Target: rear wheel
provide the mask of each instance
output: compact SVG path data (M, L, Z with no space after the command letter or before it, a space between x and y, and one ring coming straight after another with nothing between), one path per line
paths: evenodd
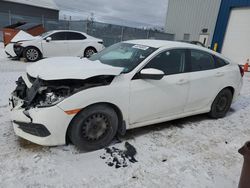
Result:
M118 125L118 118L116 113L113 109L106 105L95 105L87 108L80 112L72 121L70 125L70 129L68 134L71 141L76 147L82 150L95 150L100 149L108 145L112 140L117 133Z
M24 53L24 57L25 57L27 61L32 62L33 62L37 61L41 59L41 54L39 50L37 48L33 47L27 47L26 49L25 47Z
M85 49L84 53L84 57L89 58L90 57L98 51L96 49L92 47L89 47Z
M209 111L209 116L213 118L220 118L224 117L229 110L231 105L233 96L232 92L228 89L223 89L216 97L213 103L212 104L210 113Z

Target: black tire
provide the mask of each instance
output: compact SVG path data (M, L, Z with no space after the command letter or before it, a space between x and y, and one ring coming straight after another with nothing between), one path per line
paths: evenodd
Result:
M25 48L25 49L23 53L23 57L29 62L35 62L41 59L42 57L41 52L35 47L29 47Z
M211 109L210 113L209 111L209 116L212 118L221 118L225 117L225 116L229 110L231 105L233 96L232 92L228 89L223 89L216 97L212 104Z
M100 149L110 144L117 132L118 126L118 118L115 110L106 105L95 105L88 107L82 111L77 114L70 124L68 135L71 141L75 146L81 150L89 151L94 150Z
M95 48L91 47L87 47L84 52L84 57L88 58L92 56L93 54L97 52L97 50Z

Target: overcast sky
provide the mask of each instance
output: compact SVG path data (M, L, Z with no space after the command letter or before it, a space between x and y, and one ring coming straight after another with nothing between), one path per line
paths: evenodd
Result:
M66 14L67 20L71 14L72 19L85 19L90 16L91 12L94 13L94 17L96 21L98 21L116 24L123 25L133 26L137 27L152 26L164 27L167 9L168 0L76 0L72 1L66 0L54 0L60 9L60 18L64 18Z

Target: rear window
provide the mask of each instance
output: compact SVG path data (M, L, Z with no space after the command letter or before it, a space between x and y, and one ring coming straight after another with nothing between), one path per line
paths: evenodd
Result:
M214 56L215 61L215 65L217 68L222 67L229 64L227 63L229 62L227 62L220 58L216 56Z
M215 63L212 55L209 54L205 52L197 50L191 50L191 63L192 71L199 71L210 70L215 68Z
M84 34L73 32L67 32L66 35L67 40L83 40L87 38L83 35Z

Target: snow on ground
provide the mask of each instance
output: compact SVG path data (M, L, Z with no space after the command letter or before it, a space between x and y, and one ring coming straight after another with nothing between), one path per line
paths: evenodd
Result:
M25 70L27 63L8 60L2 49L0 49L0 89L1 93L0 98L0 187L95 187L161 187L176 188L225 187L230 188L237 187L243 160L237 151L250 137L250 74L246 75L244 79L244 85L240 99L234 104L226 118L217 120L210 119L205 115L200 115L129 131L125 137L121 138L122 142L112 146L123 149L126 141L133 145L137 150L136 163L128 163L128 167L124 168L109 167L106 163L108 159L101 159L105 154L105 149L88 153L79 152L73 145L53 147L44 147L33 144L18 137L14 134L9 115L8 102L9 93L15 88L15 81Z

